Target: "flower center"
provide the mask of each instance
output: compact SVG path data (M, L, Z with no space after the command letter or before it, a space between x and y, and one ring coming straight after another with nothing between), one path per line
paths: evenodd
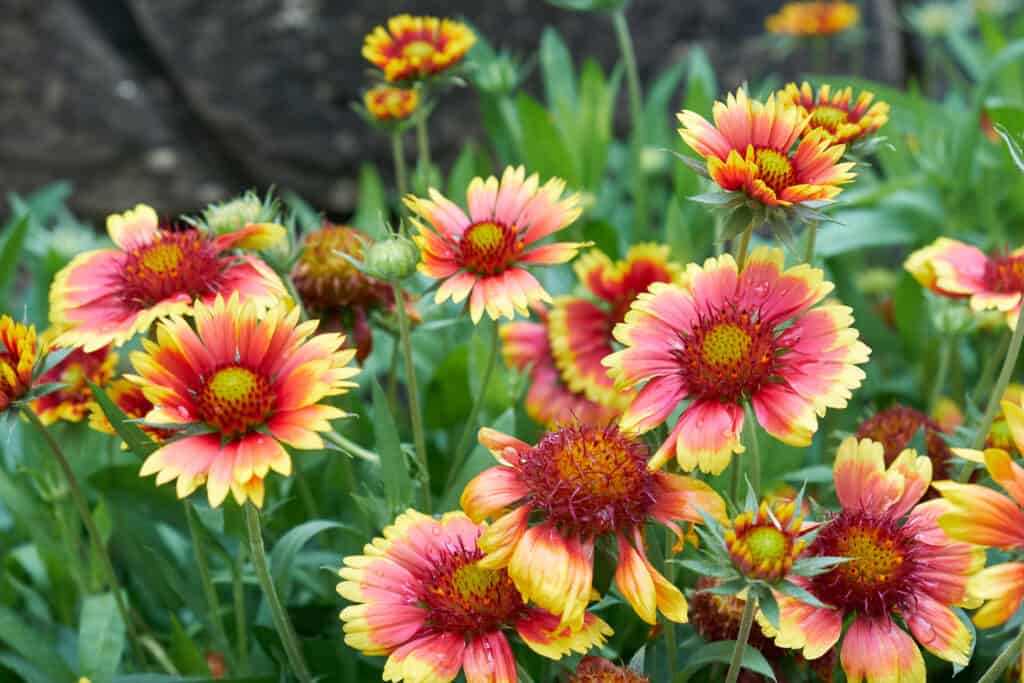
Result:
M753 559L759 563L781 562L788 554L790 546L789 538L775 527L769 526L760 526L751 530L743 536L743 541L750 552Z
M643 444L621 434L616 426L600 427L573 425L547 434L522 460L520 467L534 505L546 511L548 519L566 527L581 529L595 536L614 530L624 530L645 522L650 504L651 473L645 468L649 454Z
M834 134L840 125L847 122L849 118L848 113L844 110L830 106L819 106L812 111L810 121L810 127L815 128L823 128Z
M433 55L436 51L434 44L423 40L414 40L406 44L402 49L402 56L414 60L424 60Z
M503 271L509 264L518 250L517 238L518 234L516 228L493 222L481 222L473 225L466 229L460 240L459 247L463 266L474 273L491 274Z
M427 623L438 630L471 634L495 630L513 622L524 611L524 604L506 569L491 570L480 568L477 563L483 553L475 547L471 549L459 547L449 548L434 560L433 575L424 581L418 601L428 609Z
M365 252L374 241L356 229L340 225L327 225L322 228L308 234L304 242L302 254L292 270L292 279L304 304L313 311L320 311L343 309L350 307L376 307L385 305L391 301L391 289L386 283L363 274L350 262L341 255L346 254L358 260L363 259Z
M200 416L203 421L215 427L228 437L246 433L252 428L263 423L273 407L275 397L269 382L264 376L239 365L230 365L217 370L204 384L197 395L197 403Z
M206 236L194 229L180 231L161 230L150 244L139 247L127 252L121 276L123 297L138 306L148 307L175 295L184 294L191 298L214 292L219 288L221 267L216 247Z
M712 398L722 401L738 401L746 394L754 393L762 384L773 376L776 356L774 328L758 322L751 311L731 309L710 312L701 318L688 332L680 331L684 347L675 351L680 367L680 373L686 377L698 398Z
M1015 256L1008 255L988 260L986 265L984 277L986 284L991 290L1002 293L1011 293L1024 292L1024 255Z
M808 554L852 558L827 572L810 578L811 591L823 601L844 609L855 609L869 616L879 616L906 606L912 601L919 580L916 576L918 545L911 531L890 515L875 517L863 512L844 511L824 526L808 550Z
M755 150L754 161L758 167L760 179L777 193L795 183L796 175L790 159L784 154L768 148L763 148Z

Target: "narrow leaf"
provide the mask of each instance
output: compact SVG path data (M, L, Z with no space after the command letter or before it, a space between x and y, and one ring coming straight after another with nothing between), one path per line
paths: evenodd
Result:
M119 408L109 397L106 392L92 381L87 379L94 398L114 429L127 445L129 450L139 458L144 459L160 447L160 444L152 439Z
M94 683L111 683L120 663L125 645L125 625L118 611L114 595L109 593L84 597L79 632L79 661L84 676Z

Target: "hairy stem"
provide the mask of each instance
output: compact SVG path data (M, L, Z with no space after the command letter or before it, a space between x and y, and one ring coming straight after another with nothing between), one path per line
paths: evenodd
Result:
M741 620L738 634L736 644L731 657L729 667L726 678L726 683L736 683L741 669L741 664L748 640L756 609L757 603L757 598L748 594Z

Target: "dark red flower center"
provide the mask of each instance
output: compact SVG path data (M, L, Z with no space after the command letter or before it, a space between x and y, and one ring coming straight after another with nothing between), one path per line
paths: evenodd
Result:
M680 364L680 371L697 398L713 399L725 402L735 402L754 393L774 376L777 351L774 326L763 324L757 318L756 312L734 308L708 312L687 332L679 331L684 346L674 352Z
M927 455L932 462L933 480L949 479L952 453L942 434L942 429L937 423L922 412L903 406L893 406L874 415L863 422L856 433L858 438L868 438L883 445L885 462L887 466L907 447L920 429L924 427Z
M548 519L566 529L574 529L592 537L615 530L624 531L644 523L653 500L651 490L653 474L645 467L650 454L643 443L623 435L616 426L598 427L587 425L572 425L547 434L532 450L521 457L520 470L529 489L532 505L545 511Z
M844 511L825 524L807 551L808 555L853 558L825 573L809 578L811 592L822 601L843 610L855 610L867 616L882 616L892 611L912 607L919 577L915 577L920 549L911 529L901 524L899 520L888 514L876 516L863 512Z
M769 148L755 149L754 162L758 167L760 179L777 194L786 188L796 183L796 174L792 162L786 154Z
M506 270L521 246L518 241L518 230L514 227L495 222L481 222L470 226L464 231L458 245L462 266L471 272L481 274L493 274Z
M217 248L212 241L197 230L170 231L161 229L150 244L135 248L126 253L127 257L122 273L122 297L139 307L148 307L173 296L183 294L192 298L212 293L219 289L222 265Z
M505 569L492 570L481 568L477 562L484 554L477 548L451 546L434 559L434 569L430 577L424 577L418 599L428 612L426 625L438 631L474 634L493 631L514 622L523 615L525 607L520 594Z
M208 378L195 396L200 418L226 436L230 437L246 433L254 427L263 423L273 408L275 397L269 380L261 374L239 365L229 365L219 369Z
M1007 255L997 256L987 260L984 276L985 283L991 291L1003 293L1015 293L1024 292L1024 255Z

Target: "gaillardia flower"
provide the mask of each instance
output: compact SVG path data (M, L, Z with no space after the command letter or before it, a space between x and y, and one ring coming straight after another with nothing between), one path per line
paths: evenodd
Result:
M380 121L399 121L407 119L416 111L419 103L419 96L416 90L411 88L402 88L386 85L380 85L370 89L364 93L364 103L367 111L376 119Z
M841 646L840 661L849 682L925 681L925 664L914 639L936 656L962 666L968 662L972 648L972 633L950 607L975 604L968 591L968 581L985 563L981 547L949 539L936 521L953 506L941 498L917 504L931 482L931 460L907 449L886 469L882 444L850 437L840 445L834 465L834 483L842 511L824 523L803 556L849 558L825 572L796 581L827 607L818 607L787 596L779 596L780 623L777 630L759 615L760 626L781 647L800 649L808 660L820 657L839 640L846 618L852 618ZM907 634L896 622L898 617L914 637Z
M1021 308L1021 300L1024 295L1024 246L1012 251L988 255L976 247L942 236L929 246L914 252L905 260L904 267L921 285L941 295L953 298L969 298L969 306L974 312L996 309L1005 315L1007 323L1011 328L1015 327Z
M39 351L35 327L16 322L9 316L4 314L0 316L0 413L4 412L14 403L26 395L31 388L34 368L39 357Z
M388 283L366 275L341 254L347 255L358 261L363 259L366 251L373 243L372 238L354 227L325 223L322 228L305 234L301 255L292 268L291 278L306 310L330 324L337 320L356 345L358 361L362 362L372 350L372 333L368 316L375 310L394 311L394 291ZM420 319L412 304L407 302L407 311L414 320Z
M538 306L536 312L540 322L517 321L503 325L499 329L504 360L508 366L523 370L529 369L529 386L524 400L525 410L530 418L543 425L553 428L576 421L585 424L608 424L617 416L618 411L590 400L582 393L572 391L563 379L555 363L548 332L549 326L547 310Z
M833 144L831 134L821 129L807 131L810 119L801 109L780 103L773 93L765 103L750 99L742 88L729 95L725 103L715 102L713 109L714 125L695 112L685 110L677 115L682 127L679 132L683 140L707 162L708 175L726 192L741 192L765 206L786 206L814 201L830 201L842 191L840 186L854 179L853 162L840 162L846 147Z
M574 673L567 679L565 683L649 683L649 677L640 674L625 666L618 666L606 658L594 656L586 656L581 659Z
M119 249L103 249L80 254L55 276L50 292L50 316L55 325L66 329L56 341L60 346L81 346L89 352L110 344L121 345L137 333L146 331L155 319L168 315L189 313L196 298L209 303L218 295L229 297L235 293L266 308L288 294L285 287L269 266L256 257L224 253L233 248L267 248L284 237L285 228L272 224L251 224L238 231L213 236L195 229L169 229L161 227L154 209L141 204L126 213L110 216L107 221L108 233Z
M855 141L875 132L888 121L889 105L880 101L873 104L874 94L865 90L854 101L852 88L847 87L833 93L829 84L820 85L816 95L809 83L805 81L798 87L795 83L791 83L778 93L779 104L799 107L809 118L807 130L825 130L834 143L847 143Z
M278 304L261 317L256 306L233 295L227 302L219 295L211 306L198 302L194 307L195 330L180 316L172 316L158 324L156 343L144 338L143 351L130 355L137 375L130 376L154 407L146 417L147 422L203 431L166 442L143 463L140 476L157 475L157 485L177 479L177 496L184 498L205 482L210 506L219 506L230 491L240 505L248 500L261 507L264 494L264 480L270 469L287 476L291 471L291 458L281 443L300 449L320 449L324 444L317 433L331 429L328 421L345 416L341 410L321 402L327 397L342 394L356 385L348 380L359 372L347 366L356 351L342 349L344 337L334 333L311 336L318 324L315 320L299 323L299 308Z
M797 516L796 501L778 501L771 505L766 501L762 501L757 509L744 511L731 520L725 527L724 539L733 564L745 577L773 583L781 580L788 575L794 563L806 546L806 542L800 537L804 534L802 517Z
M993 448L982 453L958 450L956 454L983 462L993 481L1005 490L1010 496L977 484L962 484L950 481L935 482L934 486L952 506L951 511L937 518L939 525L951 538L1016 552L1024 548L1024 471L1005 450ZM1015 561L989 567L972 577L969 587L972 596L986 602L974 615L973 620L978 627L987 628L1003 624L1017 612L1024 597L1024 562ZM1024 452L1024 415L1019 406L1003 401L1003 407L1012 426L1014 441L1019 452Z
M859 22L860 15L857 5L852 2L834 1L800 2L790 2L783 5L779 12L769 16L765 22L766 29L771 33L801 36L829 36L851 28Z
M560 616L561 624L580 627L592 592L594 546L599 536L614 535L619 549L615 583L642 620L654 625L659 609L671 621L685 622L688 608L682 592L647 560L642 532L650 519L670 527L682 541L679 521L701 522L699 508L717 518L724 518L724 501L707 485L696 479L647 469L648 450L642 443L621 433L615 425L599 427L579 423L546 434L535 447L485 427L479 432L480 441L501 463L472 479L462 493L461 506L474 521L495 516L496 520L479 541L486 554L480 564L489 568L505 567L523 597Z
M137 385L129 380L122 377L112 381L103 388L108 397L130 420L144 420L154 406L145 396L142 389ZM113 435L117 432L98 403L93 399L88 405L89 413L89 426L96 431ZM175 435L176 430L158 428L143 424L139 424L140 429L154 441L163 441ZM127 444L122 443L122 448L127 448Z
M933 478L937 480L947 479L951 476L953 465L952 458L953 454L942 434L944 430L937 422L921 412L909 407L896 405L878 412L861 423L855 435L861 439L869 439L883 445L885 464L889 465L906 449L919 431L924 429L924 439L928 457L931 461Z
M75 422L81 421L89 411L89 406L93 399L89 381L101 386L107 383L113 375L118 361L118 354L111 352L110 346L88 352L76 347L51 368L37 378L36 382L42 384L60 382L63 386L32 401L31 406L43 423L48 425L60 420ZM44 340L56 336L56 331L48 331L43 334ZM56 349L50 345L51 351Z
M663 423L685 398L691 399L666 441L655 454L649 467L658 468L675 454L682 469L719 473L729 464L731 454L743 452L740 436L746 400L751 402L757 419L767 432L790 445L809 446L818 421L828 408L843 408L865 375L856 365L867 361L870 349L858 340L850 308L835 304L816 305L832 290L832 284L824 281L822 271L804 264L783 270L783 251L761 246L753 251L740 274L731 255L707 259L703 266L690 263L681 283L656 283L639 296L613 334L625 348L603 359L619 389L626 390L645 383L619 422L623 430L644 433Z
M363 555L345 557L340 574L343 580L337 588L340 595L355 603L342 611L346 644L370 656L388 655L383 674L386 681L450 683L462 670L468 683L517 683L517 666L507 637L514 630L533 651L553 660L573 652L585 653L594 646L600 647L612 632L607 623L587 612L576 627L561 626L556 616L529 603L514 586L506 569L484 567L478 541L487 526L474 524L461 512L446 513L439 521L410 509L383 530L383 535L365 546Z
M433 75L444 71L459 63L475 42L475 36L468 26L456 21L427 16L414 16L403 14L389 18L387 28L379 25L365 37L362 54L367 60L383 70L388 81L409 80Z
M430 189L430 199L409 196L404 201L409 210L426 221L429 227L416 218L410 219L419 231L414 240L423 252L419 270L425 275L442 281L434 299L440 304L450 298L457 304L469 297L470 314L474 323L479 322L485 310L492 319L515 317L515 310L526 317L530 303L541 301L550 302L550 297L540 284L524 267L530 265L551 265L569 262L586 243L551 243L529 248L539 240L568 226L580 215L579 196L574 194L560 200L565 184L561 179L554 178L540 186L537 174L526 177L524 167L506 167L500 182L494 177L472 179L467 192L469 214L434 189Z

